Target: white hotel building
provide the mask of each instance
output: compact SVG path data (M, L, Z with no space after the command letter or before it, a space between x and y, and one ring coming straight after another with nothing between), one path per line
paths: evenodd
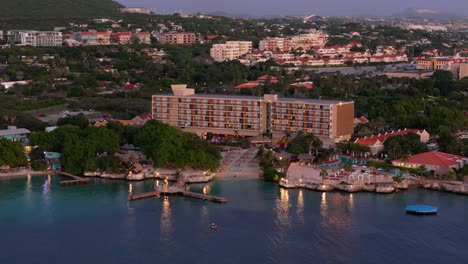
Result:
M241 55L247 54L252 52L252 41L229 41L224 44L214 44L210 50L210 54L214 59L215 61L220 62L239 59Z

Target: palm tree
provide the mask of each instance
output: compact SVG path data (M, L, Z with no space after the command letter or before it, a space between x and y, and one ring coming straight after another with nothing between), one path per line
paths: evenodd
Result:
M326 169L322 169L320 173L320 175L322 179L322 183L323 185L324 178L328 176L328 171Z
M315 155L317 158L319 149L323 146L323 142L317 137L315 135L311 134L311 140L309 146L309 155L311 152L312 147L314 150L315 148Z
M284 133L286 140L287 142L288 140L291 136L291 133L287 130L285 130Z

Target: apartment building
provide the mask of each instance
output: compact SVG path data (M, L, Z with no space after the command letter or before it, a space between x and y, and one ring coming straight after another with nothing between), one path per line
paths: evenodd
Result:
M220 62L239 59L242 55L250 53L252 50L252 41L229 41L224 44L214 44L210 50L210 54L216 62Z
M307 34L303 34L295 36L289 37L289 44L291 48L296 50L299 49L305 50L309 50L315 47L324 47L328 40L328 37L324 32L320 31L315 31L317 32Z
M195 44L197 40L197 36L195 33L191 32L165 32L160 35L159 41L163 44L174 44L191 45Z
M457 63L453 64L451 69L454 75L454 78L458 80L460 80L466 77L468 77L468 62L464 62L466 63Z
M152 95L152 119L174 126L201 136L208 132L226 135L257 136L264 131L272 133L274 139L278 139L284 136L285 131L295 135L301 131L308 133L313 133L319 137L327 144L333 144L340 141L349 139L353 132L354 102L350 102L288 98L281 98L273 94L268 94L263 97L195 94L193 89L189 89L184 85L172 85L173 95Z
M267 50L274 51L289 52L291 48L290 44L290 40L286 39L287 38L271 37L267 37L259 42L259 49L262 51Z
M26 46L43 47L47 47L62 46L62 33L57 31L44 31L22 30L15 30L13 31L8 31L7 34L9 42L13 44Z
M96 32L96 37L97 45L110 45L111 41L111 33L109 32Z
M86 46L97 45L97 37L96 32L76 32L75 35L75 40L79 42L81 42L81 44Z
M126 44L130 42L132 37L132 33L130 32L118 32L113 35L113 40L117 43L122 44Z
M428 70L450 70L452 65L452 64L459 63L468 63L468 57L435 57L431 58L420 58L416 59L416 67L417 69Z
M139 32L134 35L139 39L140 44L141 43L146 44L151 44L151 34L148 32Z

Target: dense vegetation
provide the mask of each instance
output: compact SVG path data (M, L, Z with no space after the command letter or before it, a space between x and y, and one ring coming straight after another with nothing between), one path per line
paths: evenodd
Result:
M262 170L263 174L263 179L267 181L277 181L281 179L286 177L286 174L282 172L278 172L275 167L275 157L273 152L261 148L257 154L260 160L259 164Z
M118 8L123 7L121 4L110 0L43 0L39 1L35 0L0 0L0 5L4 11L9 10L6 12L2 12L2 19L16 19L39 18L43 19L58 18L70 18L77 17L92 18L106 16L114 16L118 14Z
M155 121L149 121L144 125L136 135L135 140L136 145L140 146L147 157L151 158L155 167L162 167L171 166L177 168L191 167L201 169L208 169L215 170L219 165L220 155L218 149L209 142L203 141L194 134L184 133L168 125Z
M118 172L124 166L118 158L114 155L122 144L131 143L141 146L142 151L153 163L154 167L169 167L182 168L189 167L199 169L215 169L219 166L220 155L216 147L210 143L201 140L193 134L183 133L172 127L155 121L151 121L141 128L130 126L123 126L112 121L108 127L87 127L87 119L81 116L60 119L63 126L51 132L35 132L30 137L31 143L46 151L53 151L62 153L62 167L64 171L76 174L81 174L85 171L99 171Z
M322 148L323 143L322 142L319 138L312 134L308 133L300 133L289 142L287 146L286 151L295 155L312 152L317 156L318 155L318 151Z
M0 166L8 166L14 168L22 166L27 165L27 160L24 154L24 151L22 146L21 143L17 142L13 142L9 140L5 139L0 139Z
M420 141L420 136L414 133L407 133L409 134L396 136L388 139L384 142L385 149L385 153L388 159L393 160L399 158L407 158L411 155L429 151L426 145Z
M30 136L31 143L39 147L44 150L58 152L62 153L62 169L67 172L75 174L83 174L84 171L92 171L97 170L114 172L119 170L119 162L118 158L112 155L119 149L120 139L118 134L108 128L102 127L97 128L93 127L82 128L75 126L63 126L51 132L36 132Z
M46 123L43 122L32 116L31 114L18 110L21 106L29 105L30 102L26 102L13 96L0 95L0 129L6 129L7 126L12 125L22 128L26 128L32 131L42 130L46 127Z

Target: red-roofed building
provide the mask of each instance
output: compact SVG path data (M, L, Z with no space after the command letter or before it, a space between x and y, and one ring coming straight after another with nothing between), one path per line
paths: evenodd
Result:
M131 91L132 90L139 90L143 85L139 83L135 84L129 83L128 82L124 85L124 89L127 90Z
M363 116L362 116L358 118L355 118L354 121L354 125L357 125L363 123L368 123L369 121L368 119Z
M408 134L409 133L414 133L420 136L420 141L424 143L427 143L429 139L430 135L429 134L426 130L410 129L403 129L405 130L401 130L389 132L384 134L374 135L370 137L367 137L356 139L354 143L362 145L369 146L372 154L376 154L384 149L384 145L383 144L385 140L391 137Z
M117 43L121 44L125 44L129 43L132 37L132 33L130 32L118 32L113 35L113 40Z
M448 173L451 169L460 169L464 167L468 162L468 157L466 157L440 152L434 151L413 155L406 160L399 159L392 161L392 165L396 166L408 168L418 168L423 165L428 171L433 171L435 175L444 175Z
M137 116L132 119L133 124L136 125L141 126L145 124L147 122L152 119L152 115L150 114L143 114L138 116Z

